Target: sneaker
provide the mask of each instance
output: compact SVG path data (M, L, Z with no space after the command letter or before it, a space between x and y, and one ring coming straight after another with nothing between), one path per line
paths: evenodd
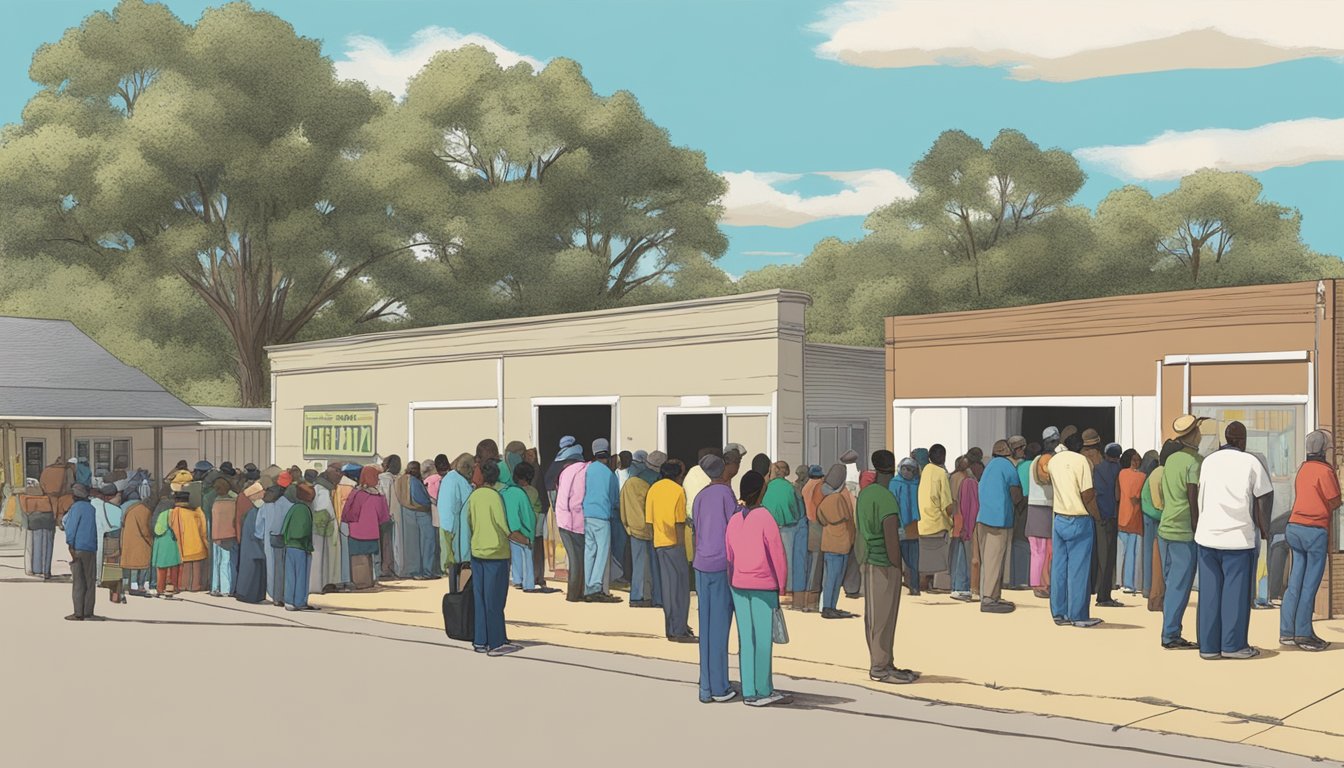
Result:
M291 605L284 606L286 611L294 612L299 610L299 608L295 606Z
M1062 617L1054 617L1054 623L1058 626L1065 626L1070 625L1074 622Z
M1175 638L1177 639L1162 643L1162 647L1167 650L1189 650L1198 648L1197 644L1182 638Z
M1290 647L1296 647L1297 643L1294 637L1281 637L1279 641L1281 646Z
M1330 643L1319 638L1313 637L1308 638L1298 637L1294 639L1295 646L1304 651L1317 652L1326 650L1330 645Z
M1257 648L1249 647L1231 653L1225 652L1220 654L1223 659L1243 660L1252 659L1258 657L1261 653Z
M749 700L745 702L748 706L761 707L765 707L775 705L784 705L791 704L793 700L791 696L777 692L770 695Z
M1103 623L1103 620L1099 618L1094 617L1087 619L1073 622L1073 626L1079 628L1090 628L1095 627Z
M952 599L964 602L970 602L974 599L969 592L964 592L960 593L953 593L950 595Z
M734 689L730 689L724 694L710 697L710 701L717 703L724 703L732 701L738 696L738 692Z
M511 643L507 643L487 651L487 656L492 657L498 657L508 655L522 650L522 647Z
M986 603L982 602L980 609L982 613L1003 614L1012 613L1016 607L1009 603L1001 602L994 602Z
M484 654L490 650L485 646L481 646L473 645L473 651L477 653Z
M1202 652L1199 654L1201 659L1206 660L1219 660L1223 658L1223 654L1219 653L1206 653Z
M908 670L893 669L889 670L882 674L870 674L870 679L875 682L890 684L909 684L914 682L919 678L916 674Z

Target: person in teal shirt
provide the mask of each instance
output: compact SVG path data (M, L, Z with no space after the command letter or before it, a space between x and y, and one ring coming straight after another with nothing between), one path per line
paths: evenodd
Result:
M790 592L802 590L805 577L805 538L804 542L804 556L799 558L796 550L799 521L804 515L795 486L789 479L790 467L785 461L773 462L769 469L772 479L768 482L761 504L774 518L782 536L786 561L786 589Z
M500 491L504 501L507 522L510 533L511 564L510 579L512 586L529 593L537 592L531 547L535 534L536 515L531 498L525 489L535 479L535 470L527 461L515 464L512 475L513 483L501 486Z

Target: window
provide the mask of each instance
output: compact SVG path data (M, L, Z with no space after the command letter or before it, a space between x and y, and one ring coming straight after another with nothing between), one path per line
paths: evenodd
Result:
M866 470L869 458L867 422L833 422L829 423L814 424L814 454L817 463L825 469L838 462L841 455L852 448L859 456L857 466L860 471Z
M1199 452L1206 456L1222 446L1227 425L1238 420L1247 428L1247 451L1259 457L1267 466L1274 489L1273 509L1271 517L1271 531L1275 534L1283 534L1292 508L1296 473L1304 459L1305 423L1305 407L1298 405L1194 405L1194 415L1211 419L1201 425L1202 439Z
M132 448L130 439L122 438L80 438L75 440L75 456L84 460L90 468L92 476L96 482L108 476L116 469L121 469L129 474L131 470Z

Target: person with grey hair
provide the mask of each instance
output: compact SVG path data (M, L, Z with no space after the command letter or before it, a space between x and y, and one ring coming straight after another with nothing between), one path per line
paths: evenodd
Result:
M729 638L734 610L726 551L726 533L729 520L738 507L738 500L730 485L732 470L722 458L708 454L700 460L699 466L711 480L710 485L697 495L694 506L693 518L699 534L696 538L694 566L699 620L701 631L699 639L700 663L699 698L702 703L731 701L738 694L729 686L728 671ZM727 451L737 462L741 455L733 451Z
M838 599L856 534L854 504L847 494L841 492L845 489L846 473L844 465L836 463L824 476L820 490L822 497L816 513L818 527L821 531L821 547L823 555L823 573L821 603L821 615L823 619L851 618L853 614L838 609Z
M1330 644L1315 634L1313 626L1314 601L1324 574L1331 518L1341 508L1341 492L1337 472L1328 455L1332 445L1331 435L1322 429L1309 434L1306 439L1307 458L1296 475L1293 510L1286 529L1286 538L1292 553L1291 570L1280 610L1280 644L1308 651L1324 651Z
M584 544L585 602L604 603L620 603L622 599L609 593L612 542L611 528L613 519L618 517L620 497L618 480L610 465L610 443L604 438L599 438L592 443L593 460L588 463L585 473L582 509L584 524Z

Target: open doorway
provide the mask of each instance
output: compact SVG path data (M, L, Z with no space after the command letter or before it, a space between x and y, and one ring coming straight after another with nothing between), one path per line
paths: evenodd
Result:
M711 447L722 449L724 442L725 417L721 414L709 413L705 414L665 414L666 452L669 458L681 462L686 469L696 466L700 450Z
M1052 426L1062 429L1070 425L1076 426L1080 433L1089 428L1095 429L1099 434L1103 445L1115 441L1115 409L1110 407L1094 407L1044 406L1044 407L1022 407L1020 431L1015 433L1023 435L1029 442L1039 442L1045 429Z
M573 436L583 448L585 458L591 458L592 442L599 438L611 440L612 428L612 405L549 405L537 407L538 441L538 452L541 465L538 473L542 477L557 453L560 439L565 436Z

